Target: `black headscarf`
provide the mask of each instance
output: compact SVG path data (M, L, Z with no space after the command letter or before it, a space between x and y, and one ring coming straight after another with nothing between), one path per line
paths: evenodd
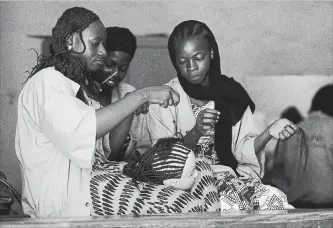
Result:
M191 97L200 100L213 100L215 103L215 109L221 112L220 118L215 127L215 149L220 162L220 164L228 166L235 170L236 170L238 163L233 154L231 149L232 139L232 128L242 117L248 105L253 113L255 109L255 105L246 91L241 85L233 79L221 74L220 65L220 58L217 44L214 36L206 24L196 21L190 20L192 21L185 21L176 26L169 38L168 48L171 60L177 72L178 78L185 92ZM201 25L207 32L209 37L206 37L210 40L214 54L209 71L210 83L210 87L204 87L190 83L181 75L177 67L174 49L174 38L187 27L194 26L198 24Z
M106 27L107 34L107 38L105 43L105 47L107 52L118 51L122 51L127 53L133 58L134 55L137 47L136 41L136 37L134 35L129 29L120 27L108 27L107 29Z

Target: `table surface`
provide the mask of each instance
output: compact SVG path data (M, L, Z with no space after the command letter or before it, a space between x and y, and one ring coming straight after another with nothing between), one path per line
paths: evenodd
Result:
M293 210L257 211L250 211L202 213L169 214L165 215L120 216L102 216L66 218L43 218L37 219L8 217L10 218L0 217L0 228L26 228L31 227L35 228L48 227L75 228L79 227L92 228L128 228L132 227L151 228L164 228L169 227L176 228L205 227L203 228L220 227L251 227L260 228L279 227L283 228L314 227L320 228L327 227L333 228L333 209L317 209L313 210L303 209L297 209Z

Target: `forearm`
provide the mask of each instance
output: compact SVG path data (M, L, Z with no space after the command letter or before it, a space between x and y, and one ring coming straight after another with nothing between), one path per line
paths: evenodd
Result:
M198 141L201 136L200 132L198 131L196 127L193 127L184 137L184 143L188 148L193 149L194 149L197 144Z
M272 137L269 133L267 128L266 130L256 137L254 141L254 145L255 153L258 154L266 145Z
M111 153L109 157L109 160L117 160L121 159L120 156L120 150L124 143L129 133L131 124L133 119L133 115L132 115L129 117L113 130L110 134L109 139L111 151Z
M130 93L121 99L116 102L97 110L96 111L96 137L97 139L105 135L109 132L113 131L116 127L131 115L143 104L148 101L148 97L143 88Z

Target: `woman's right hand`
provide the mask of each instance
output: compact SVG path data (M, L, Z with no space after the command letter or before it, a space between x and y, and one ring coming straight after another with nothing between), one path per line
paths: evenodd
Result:
M154 86L148 87L141 89L146 95L147 99L150 104L158 104L163 107L166 108L169 106L177 106L180 100L180 96L179 93L169 86L164 85L162 86Z
M196 130L202 135L204 135L208 132L206 131L212 130L219 119L220 112L214 109L211 109L207 108L203 110L199 112L199 113L196 120L196 126L195 124Z

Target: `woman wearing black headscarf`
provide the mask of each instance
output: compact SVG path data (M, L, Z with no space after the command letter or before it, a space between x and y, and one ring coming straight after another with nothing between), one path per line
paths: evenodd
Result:
M297 128L290 121L283 119L275 122L259 136L252 133L252 115L255 105L243 87L233 79L221 74L219 52L215 37L207 25L201 22L192 20L183 22L176 26L169 38L168 47L171 60L177 72L177 77L166 84L174 88L180 95L179 107L162 110L156 105L151 106L148 115L148 127L151 138L154 144L159 138L168 137L178 134L183 136L184 141L187 146L194 149L197 156L206 159L212 166L216 173L225 169L235 177L249 178L239 186L247 185L248 189L261 186L265 194L271 191L268 185L265 189L261 184L260 179L263 175L264 153L263 148L272 137L284 140L294 134ZM223 182L227 179L225 173L216 177ZM265 208L265 205L258 203L259 208ZM227 191L223 189L221 196ZM235 187L239 190L238 195L242 188ZM258 197L258 202L263 198Z
M104 106L108 105L117 101L123 97L128 93L132 92L136 89L130 84L123 82L127 74L128 69L137 48L136 39L135 35L127 28L117 27L106 27L107 35L105 43L105 48L107 52L107 55L104 61L104 67L99 71L94 74L94 79L99 82L101 89L98 95L99 102ZM147 134L146 132L145 123L146 119L144 115L138 115L140 113L146 113L147 109L147 105L145 103L136 113L137 115L131 115L114 129L109 135L109 137L104 137L103 148L106 157L110 160L120 161L128 157L134 149L134 146L137 151L144 151L148 149L144 139Z

